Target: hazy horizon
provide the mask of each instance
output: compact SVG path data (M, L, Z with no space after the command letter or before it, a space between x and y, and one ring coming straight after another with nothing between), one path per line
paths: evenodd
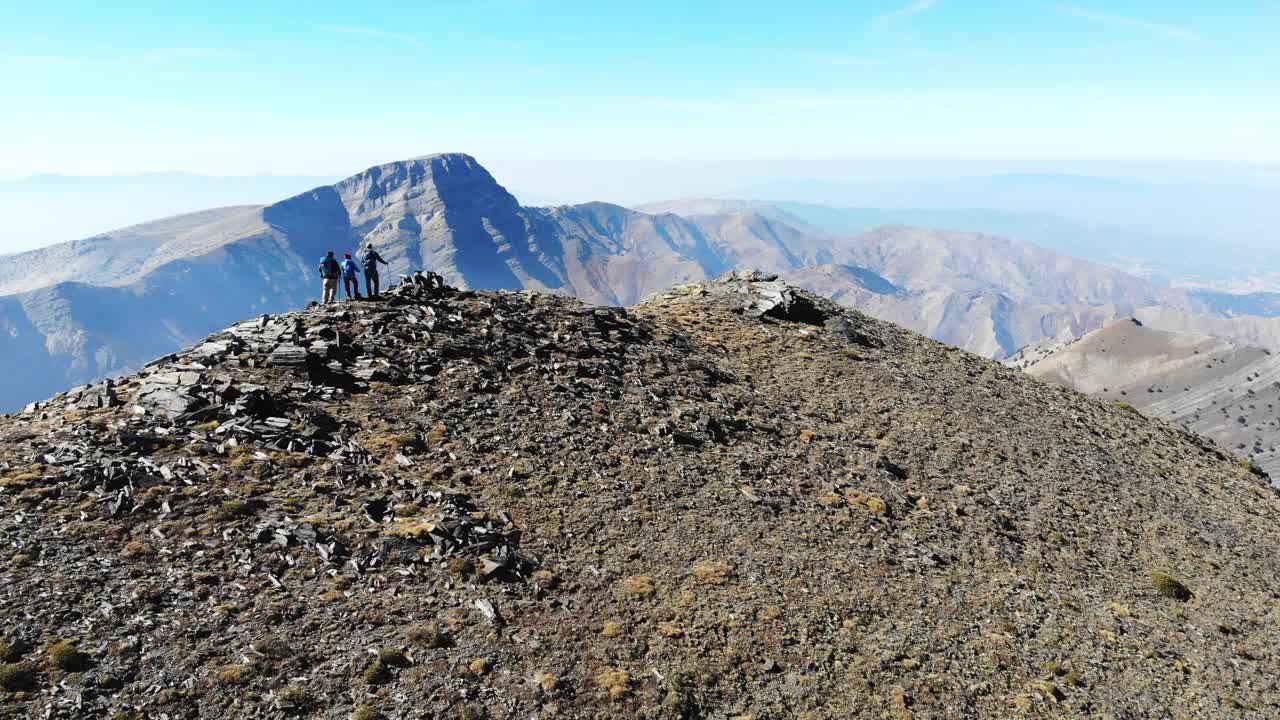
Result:
M160 10L144 2L121 2L108 7L82 1L8 8L0 32L0 76L10 112L0 115L0 212L7 220L0 253L44 246L178 213L231 204L265 204L382 163L448 150L471 153L527 205L602 201L628 205L692 196L807 202L843 207L946 210L974 208L1035 213L1218 244L1265 248L1276 243L1280 214L1271 198L1280 186L1280 98L1269 92L1280 55L1270 30L1280 25L1280 5L1230 1L1209 7L1152 0L961 3L954 0L890 0L834 6L824 2L649 3L642 7L569 1L488 0L430 5L391 1L373 7L243 2ZM51 187L23 179L49 174L97 179ZM122 175L184 173L148 189Z

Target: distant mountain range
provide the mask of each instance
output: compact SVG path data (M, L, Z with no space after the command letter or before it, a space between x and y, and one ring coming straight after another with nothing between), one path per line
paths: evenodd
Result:
M849 182L780 180L749 185L734 192L730 196L795 200L839 207L892 208L891 212L921 213L901 208L931 208L935 212L992 212L999 214L1072 219L1076 225L1129 229L1129 233L1158 237L1199 239L1185 248L1184 260L1216 261L1225 250L1251 249L1267 260L1272 271L1280 268L1276 259L1266 257L1277 242L1276 228L1280 228L1280 205L1274 201L1280 186L1274 174L1242 172L1221 173L1203 165L1195 168L1114 168L1107 172L1118 177L1055 173L1020 173L872 178ZM1175 260L1179 256L1164 252L1152 259ZM969 225L965 229L999 232ZM1158 181L1138 177L1161 177Z
M269 205L232 206L173 217L35 251L0 257L0 408L11 409L64 388L130 370L246 316L295 309L318 297L317 263L326 250L352 251L372 241L391 264L387 277L429 267L459 287L550 291L577 295L593 303L629 305L654 292L738 270L761 269L784 273L793 281L886 319L987 356L1002 357L1047 338L1065 341L1102 327L1116 318L1137 314L1174 329L1205 328L1217 334L1280 347L1280 318L1238 315L1234 307L1275 312L1265 299L1196 295L1021 241L970 232L890 225L849 236L829 230L832 221L813 208L727 201L680 201L637 210L601 202L541 208L524 207L469 155L445 154L386 164Z
M1112 224L1084 222L1045 212L966 208L946 209L886 209L870 207L847 207L808 203L728 199L692 198L641 204L635 208L645 212L671 212L684 215L755 212L819 232L848 236L887 226L911 226L965 231L1023 240L1058 253L1111 266L1162 284L1225 286L1246 281L1253 275L1280 269L1280 259L1266 246L1229 243L1196 235L1134 230Z
M1205 335L1154 330L1135 319L1125 319L1070 342L1032 346L1007 359L1004 363L1051 382L1109 400L1126 403L1143 412L1182 424L1255 463L1275 477L1280 477L1280 357L1266 349L1239 345Z

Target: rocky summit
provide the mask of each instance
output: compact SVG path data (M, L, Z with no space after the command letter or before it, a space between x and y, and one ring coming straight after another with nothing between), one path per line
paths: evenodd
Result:
M416 275L379 301L351 302L247 320L117 381L67 392L0 421L0 715L48 718L755 718L1272 718L1280 714L1280 497L1265 479L1190 432L1044 382L849 310L755 273L672 289L627 310L521 291L458 291Z

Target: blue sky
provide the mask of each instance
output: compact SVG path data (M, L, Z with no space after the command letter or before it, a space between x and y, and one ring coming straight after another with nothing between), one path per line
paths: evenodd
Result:
M374 163L438 151L465 150L522 185L567 183L585 167L655 169L673 163L840 161L893 158L938 162L998 161L1048 169L1079 161L1237 165L1280 165L1280 1L1243 2L890 0L886 2L561 2L530 0L350 3L216 2L176 10L174 2L5 2L0 8L0 172L10 177L36 172L109 174L171 169L213 174L288 173L344 175Z

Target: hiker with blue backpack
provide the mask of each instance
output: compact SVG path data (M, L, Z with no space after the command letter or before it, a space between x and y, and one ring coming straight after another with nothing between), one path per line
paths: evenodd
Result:
M337 301L338 281L341 274L341 269L333 251L329 251L321 261L319 268L319 273L322 279L322 304L330 304Z
M358 276L360 269L353 259L351 253L346 253L341 264L342 275L347 299L361 299Z

